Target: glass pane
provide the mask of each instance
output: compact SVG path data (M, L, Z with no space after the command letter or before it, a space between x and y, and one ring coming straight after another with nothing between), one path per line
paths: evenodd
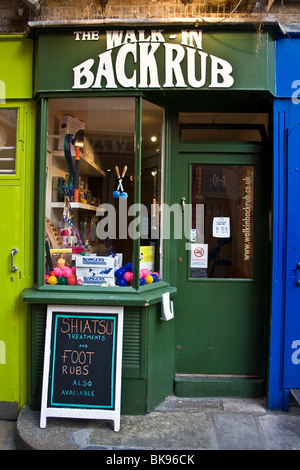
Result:
M179 113L180 141L247 141L260 142L266 138L268 130L268 115L263 113Z
M191 259L190 278L242 278L251 279L253 275L253 252L254 170L254 166L238 165L205 165L193 164L192 169L192 202ZM208 254L203 260L202 268L200 262L197 263L197 256L202 257L201 249ZM193 253L193 247L197 248L199 252Z
M141 201L142 205L141 222L140 263L141 268L148 269L150 273L155 272L160 276L161 271L160 254L160 209L162 202L162 154L163 132L163 109L158 106L143 100L142 117L142 161L141 184Z
M3 175L16 174L16 139L17 117L17 109L1 109L0 112L0 174Z
M47 242L51 251L49 260L46 253L46 273L51 274L51 260L54 268L66 266L76 272L78 284L102 286L119 285L115 273L117 268L133 262L133 239L127 236L130 219L127 215L127 208L134 203L135 133L135 98L89 98L75 99L49 99L47 165L46 221ZM58 284L67 282L59 277L55 280ZM86 257L82 258L81 252L86 252ZM127 285L126 280L122 285Z

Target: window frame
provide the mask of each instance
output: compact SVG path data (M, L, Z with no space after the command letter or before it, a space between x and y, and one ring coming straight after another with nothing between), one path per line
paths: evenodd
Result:
M9 101L9 103L0 103L0 110L16 110L17 113L16 118L16 138L15 161L15 173L1 174L0 172L0 180L2 184L6 181L18 182L21 178L21 169L22 163L21 159L24 152L24 143L25 139L24 135L26 131L24 127L24 119L22 115L21 109L22 105L18 102L13 101Z
M70 94L49 94L39 97L37 104L37 126L36 149L35 208L36 233L35 254L35 287L41 291L61 293L66 292L80 295L80 293L119 294L139 293L140 291L156 289L165 285L165 283L153 284L140 286L139 279L140 236L133 240L133 254L134 276L132 286L123 287L115 286L106 287L92 286L69 286L57 285L53 286L45 284L44 273L44 259L45 209L46 185L47 163L46 164L47 147L47 133L48 123L49 99L70 98ZM136 183L134 186L134 204L141 204L141 177L140 179L142 164L142 122L143 100L153 101L142 94L131 93L97 94L91 95L84 94L79 94L75 96L72 93L72 98L95 98L104 97L108 98L129 97L135 97L135 146L134 150ZM136 221L140 226L140 214L136 214ZM162 151L162 165L165 157ZM160 241L162 244L162 237Z

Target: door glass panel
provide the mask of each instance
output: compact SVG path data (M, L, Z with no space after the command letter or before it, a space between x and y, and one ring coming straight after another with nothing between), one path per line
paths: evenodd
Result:
M193 164L192 169L192 216L191 241L190 278L234 278L251 279L253 275L253 259L254 179L254 167L250 165L227 165L205 164ZM203 259L203 263L197 263L197 256ZM194 254L193 248L198 249Z
M17 116L17 109L1 109L0 112L0 175L11 175L16 173L16 138Z

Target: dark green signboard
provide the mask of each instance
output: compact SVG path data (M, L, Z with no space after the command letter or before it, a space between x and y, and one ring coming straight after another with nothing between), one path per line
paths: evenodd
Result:
M116 358L117 330L117 315L96 314L92 315L55 312L52 319L52 331L48 396L48 406L62 406L76 408L88 408L113 409L114 404Z
M120 400L121 378L123 307L48 306L47 315L42 402L41 413L41 427L46 427L46 416L100 419L111 419L115 421L115 430L119 430L120 422Z
M64 31L50 32L46 30L38 32L36 60L36 92L63 91L82 92L124 90L183 90L190 89L221 90L228 89L245 90L249 89L274 90L274 57L275 53L274 42L266 31L259 38L255 31L245 31L224 32L192 28L184 28L173 30L159 28L143 29L131 29L83 30L75 28Z

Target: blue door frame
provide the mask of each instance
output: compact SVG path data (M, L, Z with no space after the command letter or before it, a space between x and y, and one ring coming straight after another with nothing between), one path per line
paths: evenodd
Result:
M268 389L268 408L288 410L289 404L290 388L300 388L300 287L297 287L297 281L300 281L300 269L296 268L300 260L300 116L300 36L295 35L276 40L276 97L274 101L274 121L273 132L274 140L273 189L273 258L272 281L272 313L271 318L270 341L269 382Z

